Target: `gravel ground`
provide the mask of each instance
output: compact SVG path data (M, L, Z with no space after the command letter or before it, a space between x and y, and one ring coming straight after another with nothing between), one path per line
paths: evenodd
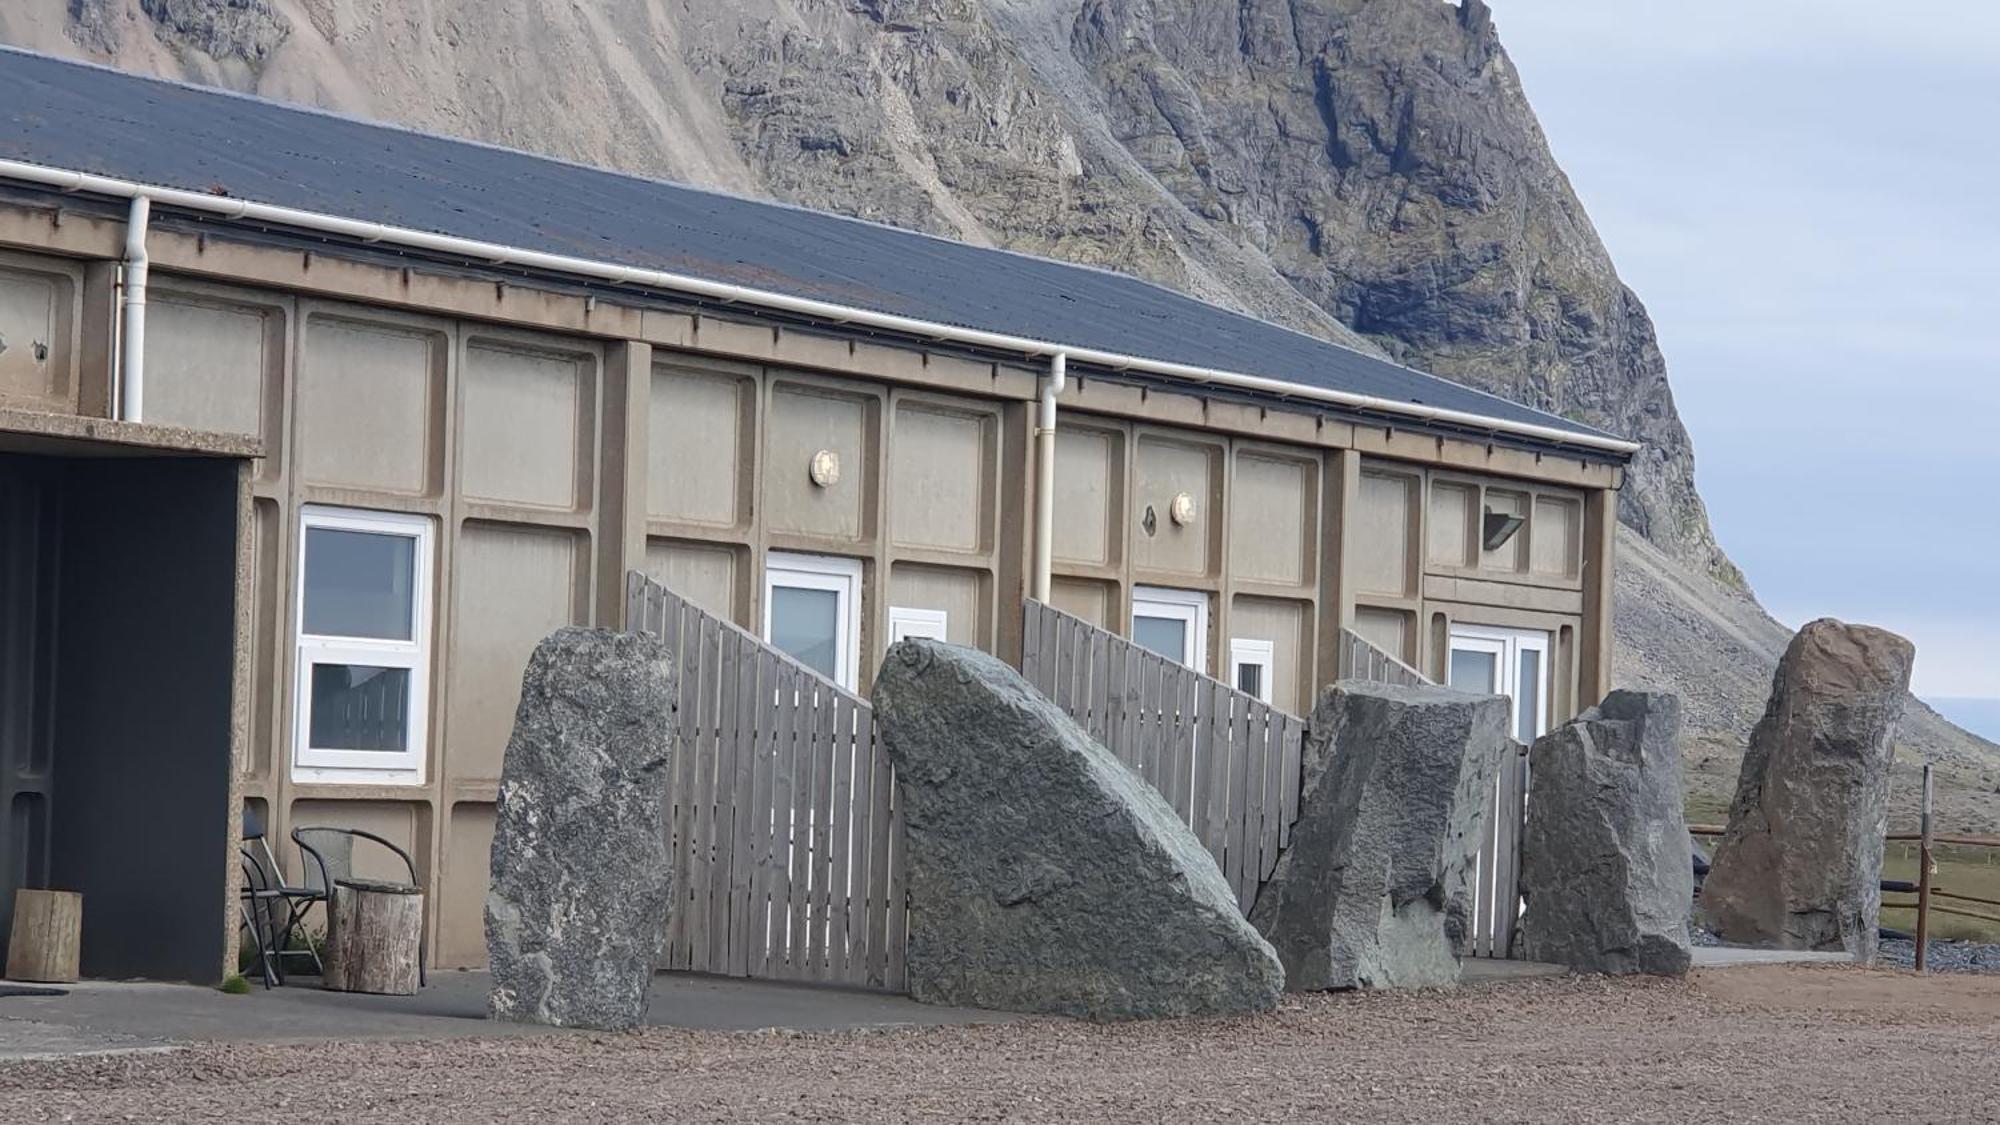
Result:
M1270 1017L1101 1026L1055 1021L864 1033L643 1033L295 1047L203 1046L167 1053L27 1062L0 1067L0 1121L190 1121L269 1122L745 1120L1209 1121L1213 1120L1544 1121L2000 1120L1994 1060L2000 1052L2000 980L1923 978L1879 969L1781 965L1702 972L1683 982L1553 978L1428 993L1295 998Z
M1940 972L2000 974L2000 944L1933 940L1927 954L1927 970ZM1914 965L1915 941L1885 939L1879 943L1878 956L1884 965L1907 968Z

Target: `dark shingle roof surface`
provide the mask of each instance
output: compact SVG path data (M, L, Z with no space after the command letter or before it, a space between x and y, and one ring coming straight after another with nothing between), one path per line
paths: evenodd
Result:
M1599 437L1601 431L1211 305L1126 275L968 245L797 208L766 203L32 54L0 48L0 157L198 193L221 189L236 198L556 254L665 271L933 322L1427 405Z

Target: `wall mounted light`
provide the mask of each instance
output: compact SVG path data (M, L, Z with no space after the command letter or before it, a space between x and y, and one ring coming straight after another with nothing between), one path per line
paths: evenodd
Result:
M1507 543L1517 532L1524 523L1523 517L1504 513L1497 513L1487 507L1483 514L1482 543L1485 550L1496 550Z
M834 452L822 449L814 454L809 465L809 477L815 485L822 488L829 488L838 483L840 476L840 463L838 455Z
M1174 497L1170 506L1170 517L1175 526L1187 526L1193 523L1197 517L1198 513L1195 499L1188 492L1181 492Z

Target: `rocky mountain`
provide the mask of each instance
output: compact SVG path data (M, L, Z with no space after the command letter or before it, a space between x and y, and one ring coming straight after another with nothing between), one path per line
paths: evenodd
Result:
M1694 458L1644 306L1623 284L1543 136L1482 0L599 0L402 0L12 0L0 10L0 41L590 162L814 206L978 242L1111 266L1645 441L1621 496L1620 678L1689 697L1698 802L1711 775L1730 777L1787 634L1761 610L1715 541L1694 482ZM1954 821L1981 828L2000 818L2000 751L1918 708L1906 747L1949 764Z

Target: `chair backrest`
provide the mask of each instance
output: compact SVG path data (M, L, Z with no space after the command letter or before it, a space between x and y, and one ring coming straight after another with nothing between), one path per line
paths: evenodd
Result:
M375 834L355 829L319 826L306 826L292 829L291 836L302 852L302 882L305 887L320 891L329 891L335 882L355 877L354 855L356 840L366 841L386 850L400 860L411 886L418 886L414 862L402 848Z

